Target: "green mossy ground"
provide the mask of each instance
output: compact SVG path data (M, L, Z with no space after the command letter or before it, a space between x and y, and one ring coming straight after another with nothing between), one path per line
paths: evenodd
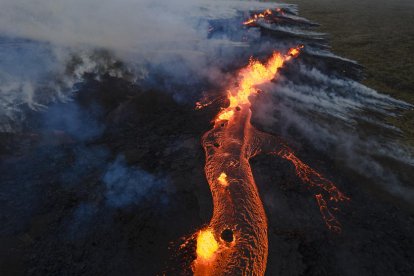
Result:
M341 56L355 60L365 67L365 77L364 84L378 91L414 104L414 1L410 0L286 0L282 2L298 4L300 15L321 24L320 31L329 34L330 42L333 52ZM401 129L404 133L403 140L414 146L414 111L408 111L395 118L389 118L389 122Z

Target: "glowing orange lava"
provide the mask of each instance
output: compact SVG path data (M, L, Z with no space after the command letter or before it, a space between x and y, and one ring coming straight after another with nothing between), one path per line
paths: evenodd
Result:
M284 63L294 57L298 56L301 47L289 49L288 55L283 55L275 51L266 64L264 64L256 60L251 59L247 67L239 71L239 85L237 88L228 91L228 98L230 101L230 106L222 110L217 116L216 121L228 120L234 116L235 108L244 105L250 105L249 98L250 96L256 94L258 85L269 82L274 79L277 72L282 67Z
M208 230L203 230L198 234L197 241L197 249L196 253L200 260L204 261L208 261L212 259L219 246L211 230L207 229Z
M227 180L227 175L225 173L221 173L218 179L219 183L223 185L224 186L228 186L229 184Z
M248 21L243 22L244 25L247 25L252 23L256 21L257 19L266 17L267 16L273 13L272 12L270 9L268 9L264 11L264 12L256 14L252 17L247 20Z
M258 19L267 17L268 16L273 14L273 12L269 9L268 9L261 13L255 14L247 20L242 23L245 25L249 25L257 21ZM285 14L283 10L281 8L277 8L275 11L279 14L283 15Z
M286 62L299 55L301 46L289 50L286 55L276 52L264 63L251 59L248 65L238 72L238 86L230 87L227 93L230 105L219 112L214 121L214 128L203 135L202 142L206 155L205 174L212 193L214 208L212 218L207 228L199 233L197 237L197 257L192 266L195 275L265 275L268 251L267 224L267 219L253 176L249 161L253 157L261 153L275 155L293 163L300 179L311 187L317 188L328 194L333 201L341 201L347 199L332 183L300 160L294 155L291 149L278 138L257 130L250 124L251 112L249 98L257 93L257 86L272 81ZM328 204L324 199L322 194L316 194L316 199L321 211L322 216L329 228L336 231L340 230L339 224L329 210ZM271 12L266 10L264 14Z

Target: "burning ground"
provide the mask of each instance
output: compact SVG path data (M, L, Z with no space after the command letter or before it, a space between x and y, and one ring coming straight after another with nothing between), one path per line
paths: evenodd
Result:
M378 93L360 84L363 69L357 63L334 55L330 52L323 34L317 33L316 24L298 16L296 6L225 1L201 2L173 1L171 5L156 1L121 1L117 6L91 1L89 5L39 2L40 6L19 6L19 1L6 1L2 16L1 57L1 100L1 225L1 269L3 275L86 274L168 275L191 274L198 251L196 239L187 238L209 224L213 210L213 199L204 172L206 157L200 142L202 136L212 128L212 120L233 106L228 91L240 85L239 73L248 65L251 55L264 64L275 50L285 55L290 49L303 45L298 56L280 67L268 81L256 83L254 97L250 98L252 114L251 127L273 135L288 145L298 158L335 184L351 200L331 210L342 226L342 234L335 234L326 227L314 196L289 160L272 156L256 156L250 160L251 171L268 221L268 254L266 270L267 275L333 274L352 275L373 273L380 275L408 275L413 267L412 150L397 143L404 133L386 122L411 108L409 104ZM223 184L233 176L219 173L217 180ZM19 20L12 26L9 14L18 15ZM81 11L93 14L85 24ZM232 243L228 230L221 239ZM98 32L102 22L106 23L104 31ZM203 108L193 109L198 100ZM140 17L128 10L140 11Z

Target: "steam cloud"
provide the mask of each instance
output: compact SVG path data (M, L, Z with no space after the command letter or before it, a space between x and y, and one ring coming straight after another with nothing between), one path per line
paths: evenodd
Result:
M218 76L214 72L218 66L226 66L225 59L217 64L217 56L226 57L234 50L227 50L244 45L225 37L212 40L208 39L208 20L234 17L239 12L254 7L265 7L267 4L233 1L201 1L178 0L170 1L153 0L89 1L72 0L68 1L52 1L48 0L24 1L3 0L1 4L0 17L0 78L1 82L0 93L1 112L0 117L0 131L14 132L24 117L24 108L42 109L51 102L66 100L76 90L75 83L82 81L82 77L84 73L107 74L119 77L132 76L132 80L142 80L151 68L160 68L177 79L195 82L201 78ZM115 67L116 61L123 61L124 68Z
M321 151L338 158L355 171L371 179L376 179L376 183L384 188L394 195L403 198L410 203L414 196L414 189L405 183L411 181L398 172L389 168L389 164L396 163L402 168L414 166L414 157L413 149L396 142L402 131L386 122L387 116L396 116L395 111L411 108L409 104L379 93L351 79L328 75L314 68L310 68L303 64L299 64L294 70L297 79L281 76L276 83L269 85L262 89L271 92L272 100L266 103L258 102L256 122L273 131L280 131L287 140L294 140L298 138L290 133L292 128L300 132L304 139ZM298 79L306 79L309 81L298 81Z

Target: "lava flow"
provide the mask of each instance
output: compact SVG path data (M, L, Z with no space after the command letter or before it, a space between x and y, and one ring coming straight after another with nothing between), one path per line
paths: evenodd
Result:
M258 19L263 18L264 18L269 15L273 14L272 10L268 9L267 8L264 12L252 15L254 16L243 22L244 25L248 25L253 23L257 21ZM281 8L277 8L276 11L279 14L284 15L284 13L282 9Z
M329 195L328 201L341 201L347 199L332 183L298 159L289 147L278 138L257 130L251 124L251 105L249 98L257 93L257 86L272 81L286 62L299 55L301 47L293 48L285 55L275 52L265 64L252 59L247 66L239 71L238 78L238 86L230 89L227 95L230 103L228 107L221 110L214 120L214 128L203 135L202 142L206 155L205 173L212 193L214 208L212 218L208 226L197 234L197 257L192 266L195 275L261 275L265 273L268 252L267 219L251 170L249 159L261 153L275 155L292 162L300 179L311 187L321 190L315 195L320 208L322 216L329 228L335 231L340 231L340 225L329 210L328 203L323 197L322 193Z

